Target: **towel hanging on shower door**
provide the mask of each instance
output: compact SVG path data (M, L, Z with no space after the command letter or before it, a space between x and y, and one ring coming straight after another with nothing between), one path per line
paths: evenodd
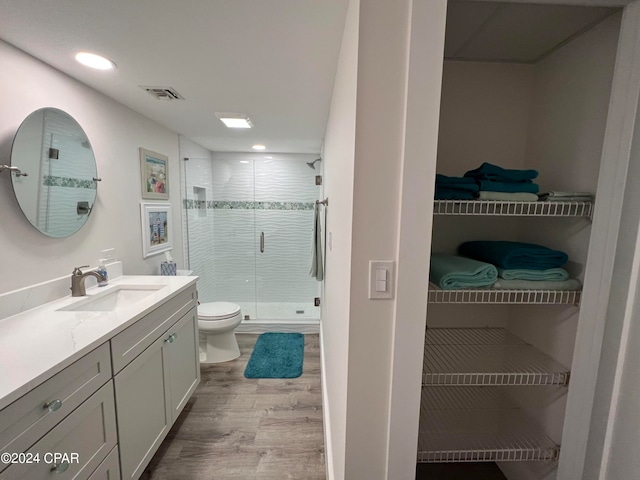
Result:
M311 257L311 265L309 275L319 281L322 281L324 276L323 273L322 242L321 229L320 208L320 204L316 202L314 212L314 222Z

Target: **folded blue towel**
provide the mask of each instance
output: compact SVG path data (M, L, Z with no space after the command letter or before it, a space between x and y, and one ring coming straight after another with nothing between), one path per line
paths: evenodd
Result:
M569 279L569 275L567 271L561 268L555 268L543 270L519 269L506 269L498 268L498 276L503 279L510 280L520 280L543 281L561 281Z
M458 248L458 253L476 260L487 262L504 269L520 269L543 270L561 267L569 260L566 253L535 244L506 241L471 241L461 244Z
M516 182L530 180L537 178L539 171L533 170L505 169L501 167L485 162L478 168L467 172L463 176L477 179L490 180L501 182Z
M499 289L535 290L566 291L577 291L581 290L582 286L579 280L575 279L569 279L561 281L545 281L523 280L512 280L498 279L494 285L494 288Z
M475 179L466 177L453 177L447 176L440 174L436 174L436 184L447 185L451 185L466 184L475 185L476 183Z
M539 190L539 185L530 181L508 182L504 182L478 179L478 182L480 191L509 192L518 192L537 193Z
M436 185L435 192L435 200L473 200L475 197L474 192L467 190L456 189L452 188L440 187Z
M440 254L431 254L430 281L445 289L484 288L491 286L497 279L497 270L493 265L454 255Z

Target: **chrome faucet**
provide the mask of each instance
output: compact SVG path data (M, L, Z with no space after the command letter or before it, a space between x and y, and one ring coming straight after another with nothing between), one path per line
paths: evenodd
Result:
M72 274L71 281L71 285L72 297L86 296L86 291L85 282L86 278L90 275L96 277L99 282L107 280L102 274L95 271L88 271L83 273L80 268L90 267L86 264L85 266L75 267Z

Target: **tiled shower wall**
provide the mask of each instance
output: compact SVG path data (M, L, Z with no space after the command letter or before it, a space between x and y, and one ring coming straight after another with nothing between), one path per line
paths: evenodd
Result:
M317 159L318 155L289 154L214 153L211 159L191 159L185 163L185 184L190 268L199 276L199 292L201 301L219 301L272 303L276 302L312 304L313 298L319 296L319 283L308 275L310 262L315 199L320 198L322 186L315 186L315 176L321 174L321 165L316 162L316 170L310 169L306 163ZM264 231L264 253L260 252L260 233Z

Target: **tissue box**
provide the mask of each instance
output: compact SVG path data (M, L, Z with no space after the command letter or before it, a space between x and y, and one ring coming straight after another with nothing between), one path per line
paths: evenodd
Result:
M177 272L177 267L175 262L171 262L163 261L160 265L161 275L164 276L176 276Z

